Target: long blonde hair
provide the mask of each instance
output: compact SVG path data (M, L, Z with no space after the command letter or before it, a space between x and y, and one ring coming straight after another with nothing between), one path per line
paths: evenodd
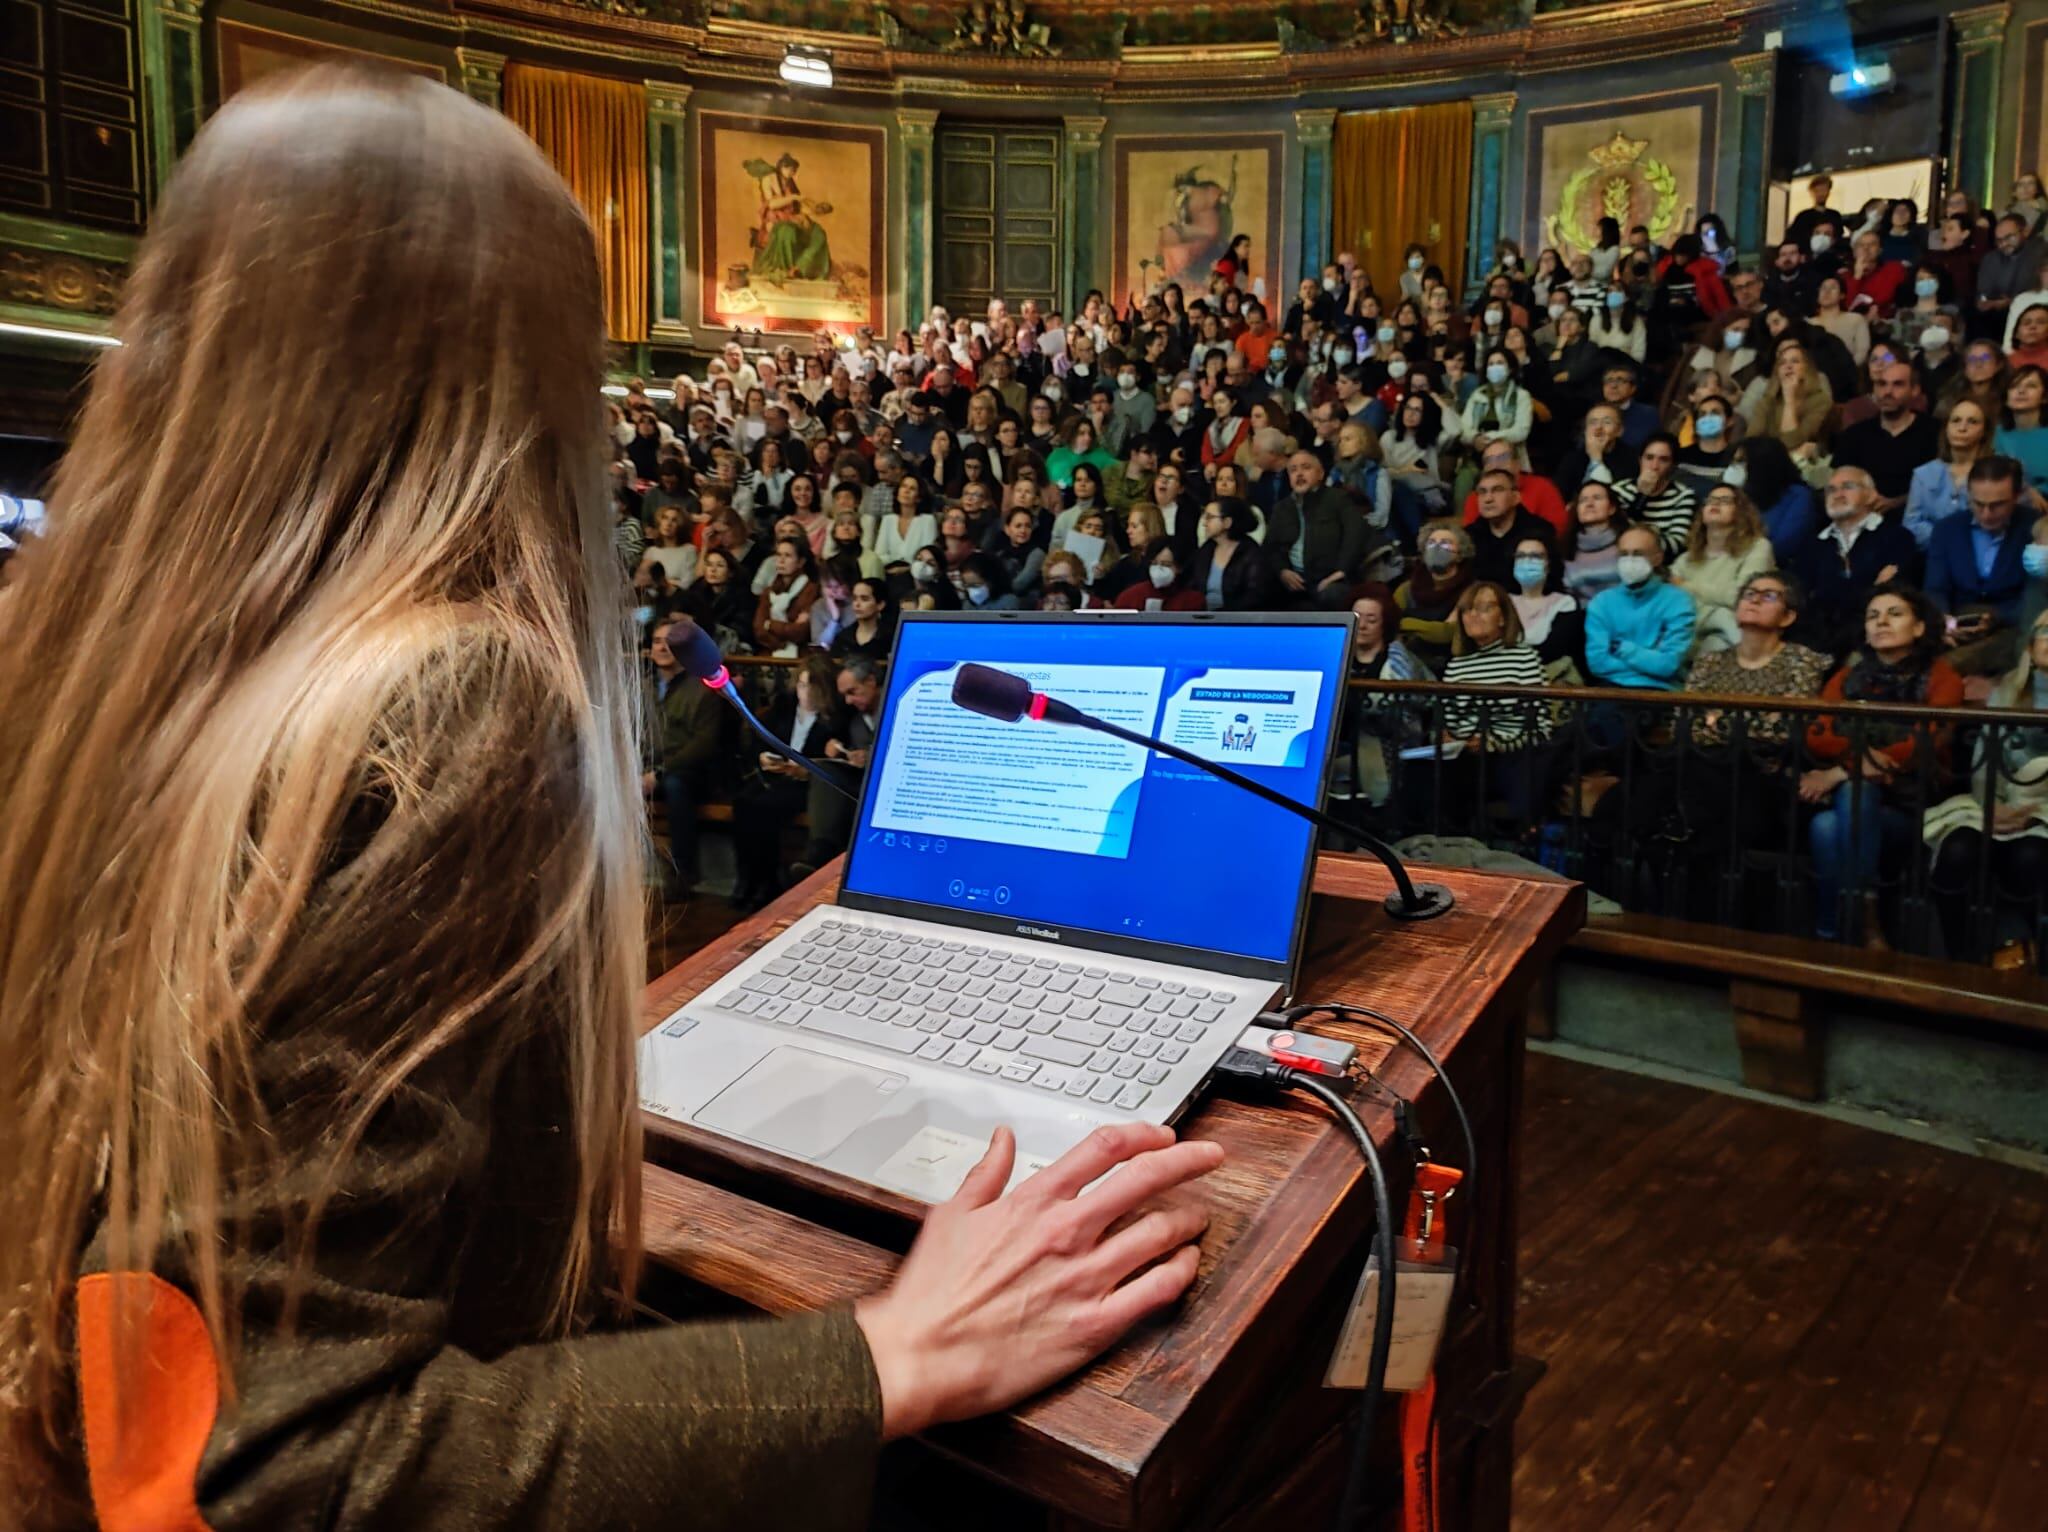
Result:
M61 1485L69 1436L67 1315L82 1253L95 1238L106 1269L185 1272L226 1362L238 1339L233 1260L259 1189L293 1178L288 1248L303 1281L316 1223L365 1131L399 1092L477 1079L542 1049L568 1121L560 1173L574 1194L534 1306L548 1334L571 1328L606 1275L631 1290L640 1183L632 1053L642 947L628 630L605 496L600 285L591 232L557 176L512 124L446 88L401 74L326 67L238 94L197 138L154 218L54 494L49 536L23 552L0 623L0 771L13 805L0 819L0 1228L0 1504L31 1505Z

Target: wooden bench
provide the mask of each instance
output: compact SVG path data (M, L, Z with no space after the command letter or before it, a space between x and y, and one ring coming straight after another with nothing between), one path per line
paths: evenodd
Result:
M1928 1030L1989 1029L2007 1042L2048 1049L2048 985L2031 972L2001 972L1992 968L1651 916L1627 915L1591 919L1569 942L1572 950L1647 968L1674 969L1726 977L1745 1085L1807 1101L1822 1099L1826 1001L1853 1000L1877 1005ZM1532 1036L1554 1036L1554 1016L1541 1007L1530 1016Z

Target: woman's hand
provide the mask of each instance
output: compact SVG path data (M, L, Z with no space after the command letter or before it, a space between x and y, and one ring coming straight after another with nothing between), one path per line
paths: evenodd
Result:
M1821 803L1839 786L1848 779L1848 772L1839 766L1803 772L1799 780L1799 795L1802 801L1811 804Z
M998 1410L1036 1393L1102 1352L1138 1321L1179 1299L1194 1279L1206 1210L1186 1204L1156 1206L1111 1234L1119 1219L1221 1164L1223 1149L1210 1141L1176 1143L1171 1130L1161 1125L1129 1124L1101 1128L1054 1163L1003 1196L1015 1159L1015 1138L1002 1128L954 1198L931 1212L890 1288L856 1308L880 1380L885 1440Z

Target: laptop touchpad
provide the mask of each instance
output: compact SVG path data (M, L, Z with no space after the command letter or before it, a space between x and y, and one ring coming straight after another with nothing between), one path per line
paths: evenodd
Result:
M792 1047L778 1047L693 1115L698 1124L812 1162L838 1148L852 1133L890 1107L907 1076Z

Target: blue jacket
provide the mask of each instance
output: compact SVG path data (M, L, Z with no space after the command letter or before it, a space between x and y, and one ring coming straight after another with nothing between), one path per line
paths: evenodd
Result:
M1585 628L1587 661L1596 683L1607 686L1665 690L1678 688L1695 639L1696 607L1691 594L1657 576L1638 588L1618 585L1597 595L1586 609Z
M1928 550L1934 529L1945 520L1958 516L1968 525L1970 503L1966 490L1958 489L1948 463L1936 458L1922 465L1913 472L1902 521L1923 551Z
M1813 490L1803 482L1796 481L1789 485L1774 505L1760 508L1767 536L1772 546L1778 568L1792 569L1825 524L1818 499Z
M1945 614L1967 607L1986 606L1993 608L2003 623L2016 623L2028 581L2023 564L2023 550L2031 540L2032 518L2015 515L2000 539L1988 580L1980 574L1977 556L1974 518L1968 514L1948 517L1935 525L1928 544L1925 592Z

